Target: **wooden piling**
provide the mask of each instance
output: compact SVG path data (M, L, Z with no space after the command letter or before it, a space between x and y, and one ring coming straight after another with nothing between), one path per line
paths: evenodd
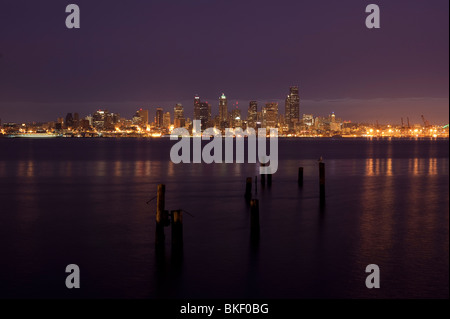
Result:
M246 185L245 198L248 200L250 200L252 195L252 179L251 177L247 177L246 181Z
M325 163L320 162L319 165L319 175L320 193L320 199L321 201L325 201Z
M261 180L261 184L263 188L265 186L266 178L265 174L261 174L260 172ZM265 167L265 164L263 163L260 164L261 167Z
M303 167L299 167L298 172L298 186L301 187L303 186Z
M164 223L165 201L165 185L160 183L157 187L157 201L156 206L157 204L156 213L156 241L155 239L156 246L163 246L164 244L165 239L164 230Z
M267 178L267 182L269 187L271 187L272 183L272 173L268 174L266 175L268 175Z
M257 199L252 199L250 204L251 208L251 235L252 239L258 239L259 237L260 228L259 215L259 200Z
M174 248L181 247L183 244L183 219L182 210L173 210L172 213L172 245Z

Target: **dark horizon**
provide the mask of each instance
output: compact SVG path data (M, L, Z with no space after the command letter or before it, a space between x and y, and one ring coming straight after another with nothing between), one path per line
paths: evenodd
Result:
M0 117L3 122L48 122L72 112L87 115L100 108L108 109L129 118L139 108L150 109L150 116L158 106L172 112L176 103L182 103L188 116L193 112L193 96L197 94L212 105L213 114L218 114L218 98L223 91L231 102L238 101L245 115L249 100L257 100L260 107L269 101L279 101L282 113L289 86L299 85L301 99L300 114L323 116L333 112L343 119L358 122L400 123L400 118L409 117L412 123L420 123L422 113L432 124L447 124L449 116L449 43L448 0L435 0L432 4L421 1L376 1L381 10L381 29L371 31L365 27L365 6L373 1L348 0L344 2L254 1L157 0L144 2L76 1L81 10L81 29L71 31L65 27L65 3L51 0L44 3L21 1L4 4L0 13L0 28L5 31L0 34Z

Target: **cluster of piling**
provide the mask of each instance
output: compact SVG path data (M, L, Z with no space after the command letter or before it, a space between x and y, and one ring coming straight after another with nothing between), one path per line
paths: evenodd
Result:
M319 161L319 184L320 200L325 200L325 163ZM246 184L245 199L250 200L252 196L252 177L247 177ZM267 185L270 186L272 185L272 178L273 174L266 174L261 174L261 185L264 187L266 184L266 175L267 175ZM299 166L298 171L298 186L303 188L304 182L304 168ZM255 175L255 192L256 194L257 177ZM262 163L261 166L265 166Z
M179 256L182 252L183 242L183 210L180 209L169 211L165 209L165 185L160 183L157 187L156 206L156 223L155 236L156 249L162 251L165 244L165 236L164 229L172 224L172 235L171 239L172 245L172 252ZM252 188L253 182L252 177L247 177L244 197L250 205L250 215L251 237L252 241L258 241L260 234L259 203L259 199L253 198ZM325 201L325 163L319 161L319 183L320 201L322 205ZM266 175L267 175L267 184L270 188L272 184L272 174L265 174L261 174L259 179L263 188L266 184ZM298 167L298 186L303 188L304 171L303 167ZM255 176L255 195L257 192L257 176Z
M325 202L325 163L321 162L319 162L319 197L321 202ZM303 183L304 169L303 167L299 167L298 170L298 185L299 187L303 187Z
M258 199L252 198L252 178L247 176L246 181L245 193L244 197L250 204L250 211L251 239L259 239L260 228L259 217L259 203ZM325 163L319 161L319 193L320 203L324 205L325 199ZM272 178L273 174L260 174L260 181L263 188L266 184L266 178L267 180L267 186L271 187L272 183ZM304 168L299 166L298 171L298 180L297 182L299 187L302 188L304 184ZM257 176L255 176L255 195L257 192ZM261 166L265 166L262 163Z
M165 243L165 237L164 228L172 224L172 251L176 253L181 253L183 245L183 212L181 209L173 210L169 214L168 210L165 210L165 185L160 183L157 187L156 217L155 240L155 245L158 250L163 250Z

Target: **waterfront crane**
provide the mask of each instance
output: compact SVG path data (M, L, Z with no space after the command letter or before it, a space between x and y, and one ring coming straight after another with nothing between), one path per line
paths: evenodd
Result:
M429 121L425 119L424 115L421 115L422 120L425 126L426 127L430 127L430 125Z

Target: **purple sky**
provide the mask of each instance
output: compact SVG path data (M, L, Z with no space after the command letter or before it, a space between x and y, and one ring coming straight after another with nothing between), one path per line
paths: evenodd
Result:
M157 106L172 111L176 102L184 103L187 116L192 116L192 100L195 93L212 104L214 114L218 114L218 97L223 91L232 101L237 100L245 115L249 99L259 100L259 107L268 101L278 100L282 102L291 85L300 85L301 113L327 114L333 111L340 117L354 121L400 122L400 118L409 116L412 122L419 122L421 113L433 123L449 123L449 0L443 0L342 0L338 1L264 0L137 0L122 1L52 0L39 1L0 0L0 118L4 121L50 121L71 111L86 115L99 108L106 108L129 118L140 107L148 108L152 114ZM381 29L371 31L365 27L365 6L374 2L381 7ZM81 11L81 29L71 31L65 27L65 7L70 3L79 4Z

